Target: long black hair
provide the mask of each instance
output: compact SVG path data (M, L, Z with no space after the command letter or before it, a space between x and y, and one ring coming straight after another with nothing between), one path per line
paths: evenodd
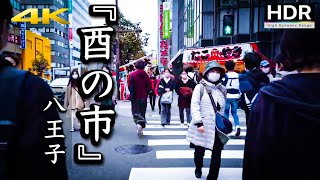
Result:
M80 77L79 73L77 69L74 69L70 74L69 83L67 84L72 86L70 87L77 87L78 85L78 80ZM78 76L78 77L79 78L75 79L72 77L75 72Z

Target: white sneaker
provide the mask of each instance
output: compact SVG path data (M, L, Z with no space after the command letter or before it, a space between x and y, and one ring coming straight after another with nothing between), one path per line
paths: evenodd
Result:
M184 125L182 122L180 126L183 127Z
M75 131L73 127L71 130L70 128L70 132L74 132Z
M138 136L142 136L143 132L142 134L143 129L141 125L139 124L137 124L137 132Z

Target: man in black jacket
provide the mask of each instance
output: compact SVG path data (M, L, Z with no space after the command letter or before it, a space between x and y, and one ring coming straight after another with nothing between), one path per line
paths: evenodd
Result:
M239 77L240 85L240 89L242 94L240 98L239 106L245 111L246 117L246 123L248 127L250 116L251 105L255 100L256 96L259 92L260 88L266 85L270 82L268 77L265 73L260 70L260 63L262 60L261 56L258 53L254 52L250 52L245 55L244 59L246 70L246 72ZM245 86L250 86L248 87L243 87Z
M65 151L64 138L45 138L45 136L49 136L54 133L47 128L52 128L53 124L49 124L48 121L54 121L60 119L56 106L53 105L44 111L50 101L53 101L53 95L51 90L46 82L30 73L26 73L13 67L11 63L4 59L0 59L0 120L3 122L11 122L15 124L14 129L8 141L7 151L5 152L0 147L0 175L5 176L0 178L8 180L22 179L31 179L35 180L54 179L64 180L68 179L66 167L65 154L57 154L57 160L55 164L51 162L54 158L54 154L46 155L45 153L54 151L48 146L57 144L61 145L57 151ZM12 7L9 0L0 0L0 51L6 45L10 20L13 15ZM20 87L16 87L15 82L22 79L22 83ZM63 131L58 129L57 134L62 135ZM5 136L2 130L0 135ZM58 128L60 126L62 124L57 124ZM13 108L8 109L11 105ZM7 117L15 117L10 119Z
M285 54L287 59L290 60L299 73L287 75L281 80L262 88L253 107L249 125L247 132L244 155L243 180L281 180L286 179L291 180L314 179L318 179L320 167L320 145L319 147L320 131L320 63L319 46L315 45L320 42L320 31L319 22L315 22L317 28L305 30L288 30L284 32L280 43L281 53ZM320 19L319 17L314 19Z

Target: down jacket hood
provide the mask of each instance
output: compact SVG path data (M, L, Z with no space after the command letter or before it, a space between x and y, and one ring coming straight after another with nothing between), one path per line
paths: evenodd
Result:
M320 79L320 73L313 73L307 74L293 74L285 76L282 80L270 83L270 85L266 86L261 89L261 93L265 94L271 97L273 101L292 109L298 114L305 119L315 121L316 123L320 123L320 83L319 85Z

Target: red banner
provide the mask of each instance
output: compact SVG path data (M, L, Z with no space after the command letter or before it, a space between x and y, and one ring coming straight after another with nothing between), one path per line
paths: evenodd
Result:
M73 39L72 32L72 28L69 28L68 32L69 36L69 40L72 40Z
M169 55L168 51L169 49L168 41L165 39L163 39L163 4L161 4L160 7L160 25L159 29L160 35L160 48L159 46L160 52L160 61L165 67L168 62Z

